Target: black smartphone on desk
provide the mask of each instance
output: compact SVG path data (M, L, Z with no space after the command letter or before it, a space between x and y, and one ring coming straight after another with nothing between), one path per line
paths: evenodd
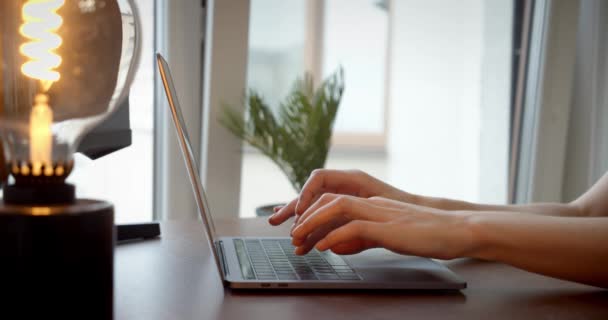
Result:
M151 222L147 223L126 224L116 225L116 239L117 243L129 241L140 240L155 238L160 236L160 226L158 222Z

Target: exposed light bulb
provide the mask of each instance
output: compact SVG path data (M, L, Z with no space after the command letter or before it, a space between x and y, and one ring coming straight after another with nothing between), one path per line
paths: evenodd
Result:
M3 189L4 200L13 203L66 203L75 199L75 187L65 182L74 167L74 155L80 143L92 129L110 116L126 99L138 59L139 36L137 14L133 0L0 0L0 135L5 162L13 178Z
M55 51L61 46L62 40L56 33L62 24L63 19L56 13L64 4L64 0L30 0L22 6L22 16L23 22L19 33L30 41L20 46L20 52L29 60L22 64L21 70L24 75L40 81L41 92L35 95L35 103L30 114L30 147L31 175L36 176L53 176L52 151L53 140L52 135L53 112L49 104L49 97L46 93L54 83L60 79L60 73L54 69L61 65L62 59Z

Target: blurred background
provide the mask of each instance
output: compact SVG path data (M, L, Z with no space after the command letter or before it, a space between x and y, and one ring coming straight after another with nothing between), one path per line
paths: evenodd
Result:
M184 178L182 161L168 162L159 158L168 152L165 146L176 142L163 132L174 130L160 110L164 96L156 80L153 52L196 52L194 64L169 56L172 67L185 68L186 74L177 70L177 82L183 109L192 110L194 125L188 125L199 153L204 153L206 143L214 143L213 134L205 138L207 116L204 93L209 89L204 77L215 66L213 57L204 57L207 47L245 22L244 32L233 30L247 39L244 43L247 70L233 71L227 66L218 66L222 71L243 74L246 87L259 91L272 106L277 106L287 93L295 79L308 70L318 82L342 65L345 72L345 92L336 122L332 147L326 167L338 169L361 169L400 188L416 193L490 203L506 203L509 199L509 169L513 126L516 116L514 95L522 38L532 34L531 25L526 32L522 18L526 6L537 8L528 1L440 0L429 1L349 0L252 0L223 7L235 21L213 31L214 39L209 38L209 26L215 23L204 14L220 10L218 2L215 8L201 7L201 1L137 0L143 26L143 57L130 97L133 146L95 161L79 157L71 181L77 184L79 196L107 199L115 204L117 222L131 222L179 216L171 210L195 210L193 205L181 207L182 200L171 202L170 192L178 192L187 200L190 183ZM233 151L240 164L235 170L239 177L226 179L226 184L237 185L222 200L232 212L213 212L220 215L252 217L257 206L288 201L296 195L287 179L271 161L249 146ZM587 174L579 189L588 184L606 167L608 156L594 160L599 170ZM581 14L592 14L596 1L582 3ZM189 77L188 88L178 85L183 77ZM201 162L203 176L209 170L203 156ZM179 176L177 182L161 178L168 175ZM178 20L176 12L192 12ZM212 189L225 182L217 181L207 187ZM576 192L571 190L564 193L564 200ZM170 46L176 41L187 46Z

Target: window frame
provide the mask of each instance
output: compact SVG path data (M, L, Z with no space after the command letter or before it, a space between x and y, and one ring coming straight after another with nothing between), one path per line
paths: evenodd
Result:
M516 162L512 192L512 203L523 203L543 201L562 201L562 189L564 178L567 143L567 135L572 93L572 83L574 79L574 64L576 53L576 34L579 16L580 1L568 1L538 0L534 3L534 9L530 33L530 42L525 84L522 92L524 101L522 105L520 136L519 141L515 140L517 150L513 157Z
M155 48L168 60L177 90L186 124L191 137L195 155L199 154L201 123L201 102L200 98L201 78L201 73L195 70L202 70L202 48L204 12L201 1L181 1L155 0ZM198 217L196 206L172 123L163 87L155 64L155 93L154 102L155 106L154 125L154 191L153 216L155 220L179 218L193 218Z
M388 8L387 31L386 60L384 64L385 74L382 106L383 112L382 117L383 129L381 133L335 132L332 136L332 147L336 147L340 149L349 149L362 147L369 150L384 152L387 150L387 145L389 125L388 117L389 111L390 64L391 36L391 29L392 11ZM324 40L326 9L326 0L308 0L306 3L306 28L304 63L306 71L311 74L315 83L320 83L323 79L323 53L324 49L323 44ZM390 9L390 2L388 6Z

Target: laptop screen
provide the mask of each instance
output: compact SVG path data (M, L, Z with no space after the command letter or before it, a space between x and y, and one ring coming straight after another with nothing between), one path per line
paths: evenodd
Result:
M214 244L216 237L212 217L210 213L207 200L204 189L201 182L198 169L192 149L191 144L184 121L168 64L165 59L161 55L157 53L157 61L162 81L164 86L176 131L183 157L185 162L199 212L204 225L206 229L206 234L212 250L220 275L223 274Z

